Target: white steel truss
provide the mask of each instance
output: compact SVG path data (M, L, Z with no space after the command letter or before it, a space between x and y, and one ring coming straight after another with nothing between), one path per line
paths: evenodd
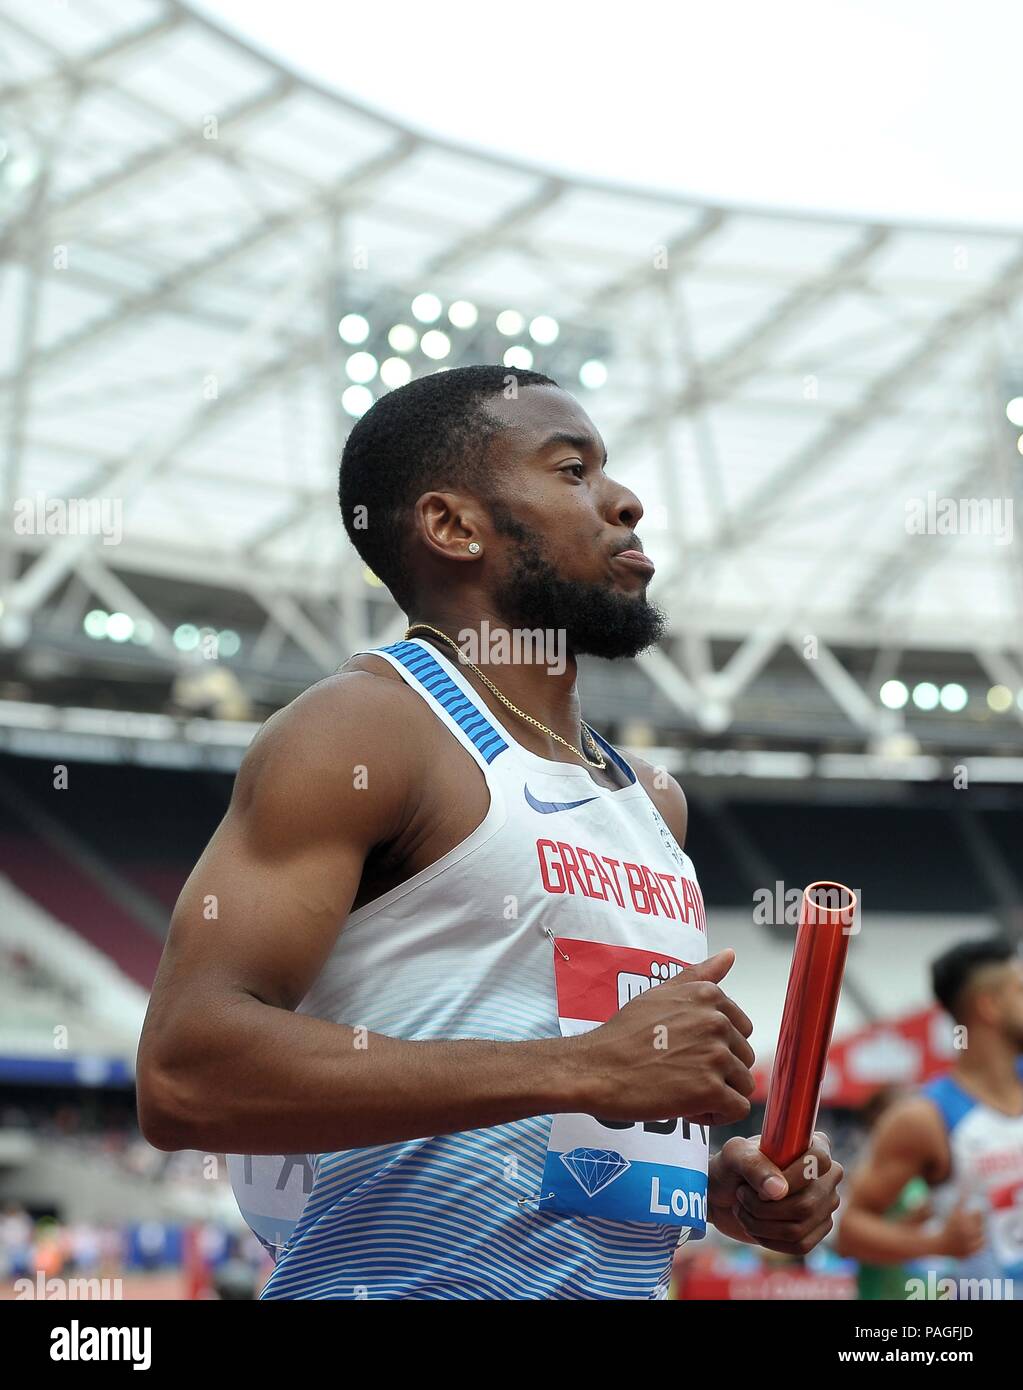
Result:
M671 641L643 663L653 683L689 721L711 733L729 728L738 701L782 649L815 640L810 672L863 737L882 737L893 721L835 652L871 648L887 673L912 651L972 652L984 671L1018 678L1023 665L1023 563L1016 533L917 532L907 517L929 498L1018 501L1022 461L1003 406L1023 389L1023 229L933 226L726 206L576 179L425 136L302 79L175 0L99 0L88 7L27 7L0 16L5 71L0 76L0 428L5 516L25 497L117 499L124 508L124 538L109 549L94 535L37 535L6 523L0 535L0 633L9 645L31 639L33 622L72 588L65 616L86 591L149 622L155 653L174 659L167 625L134 590L148 576L246 593L267 617L257 651L271 665L285 633L320 671L393 620L393 607L347 544L336 511L336 462L351 420L341 407L347 351L335 330L347 299L372 321L421 292L554 317L604 348L608 384L591 391L568 379L608 441L611 465L648 507L641 533L660 570L653 593L669 612ZM536 366L558 377L570 359L560 345L532 346ZM477 360L473 341L445 322L454 362ZM712 643L736 644L715 670ZM415 372L438 366L413 350Z

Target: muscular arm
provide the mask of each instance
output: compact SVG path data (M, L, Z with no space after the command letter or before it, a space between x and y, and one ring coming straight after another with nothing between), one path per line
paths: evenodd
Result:
M752 1082L747 1020L715 985L731 963L726 952L635 998L610 1021L583 1035L517 1042L470 1040L408 1042L295 1012L330 952L358 890L369 851L384 846L395 863L434 862L430 819L418 809L427 801L428 773L451 749L436 742L451 737L435 720L421 718L416 696L398 682L358 670L325 681L269 721L245 759L227 815L191 876L176 907L140 1043L137 1074L140 1120L145 1136L157 1147L252 1153L326 1152L490 1126L533 1115L578 1111L631 1121L654 1120L668 1113L726 1124L748 1113ZM396 729L404 733L400 757L394 757ZM665 1049L650 1046L662 1034L671 1040Z
M840 1253L870 1264L896 1264L938 1252L937 1236L905 1222L894 1222L884 1216L911 1178L921 1177L928 1181L945 1161L945 1143L941 1122L933 1105L920 1097L894 1105L881 1119L866 1156L853 1175L840 1217L836 1244Z
M330 1151L491 1125L535 1114L586 1107L573 1040L409 1042L370 1033L293 1012L321 968L354 901L366 856L375 845L407 839L429 751L413 736L394 758L394 730L410 725L409 692L394 681L355 671L321 683L267 723L244 761L228 813L180 894L140 1042L137 1076L140 1120L146 1137L158 1147L258 1153Z

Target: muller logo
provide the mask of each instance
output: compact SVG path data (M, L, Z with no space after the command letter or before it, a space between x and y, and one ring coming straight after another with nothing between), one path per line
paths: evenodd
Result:
M674 977L683 971L683 964L673 961L659 961L655 959L651 962L648 975L634 972L620 972L617 977L618 1004L620 1008L645 991Z

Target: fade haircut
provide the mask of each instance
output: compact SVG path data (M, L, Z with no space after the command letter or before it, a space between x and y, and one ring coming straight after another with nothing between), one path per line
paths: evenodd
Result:
M345 529L357 552L407 613L414 595L408 560L408 540L414 502L432 488L469 488L488 498L493 484L486 467L490 445L504 427L487 409L488 399L505 393L510 386L557 386L556 382L541 373L490 364L449 369L418 378L380 397L352 428L344 447L339 470L339 499Z
M993 937L958 944L945 952L932 963L931 969L933 992L938 1002L958 1023L961 1019L967 989L982 968L1008 962L1018 954L1014 945L1004 937Z

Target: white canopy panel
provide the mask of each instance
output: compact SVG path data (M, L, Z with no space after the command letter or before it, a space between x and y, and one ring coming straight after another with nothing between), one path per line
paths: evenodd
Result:
M644 540L660 567L654 596L668 608L676 635L775 644L813 633L821 643L974 650L1018 662L1023 644L1021 544L1006 535L1007 504L1020 495L1021 458L1005 402L1023 392L1023 235L971 227L939 228L721 206L576 180L431 139L307 82L173 0L92 0L72 6L13 6L0 20L0 240L0 418L7 510L25 496L121 498L125 535L116 547L94 537L4 533L3 603L8 640L86 564L337 606L337 638L353 644L366 583L336 514L336 460L352 418L341 406L348 352L336 333L340 315L355 309L370 320L372 350L422 290L479 305L477 328L445 327L453 346L441 365L493 359L497 311L553 315L563 332L549 349L530 342L536 365L581 395L608 444L612 467L645 502ZM599 390L579 386L578 365L587 356L605 361L609 378ZM944 498L971 502L942 533L934 519ZM698 688L709 674L696 658L676 674ZM907 527L907 508L932 517L922 535ZM406 354L416 373L439 366L416 350Z

